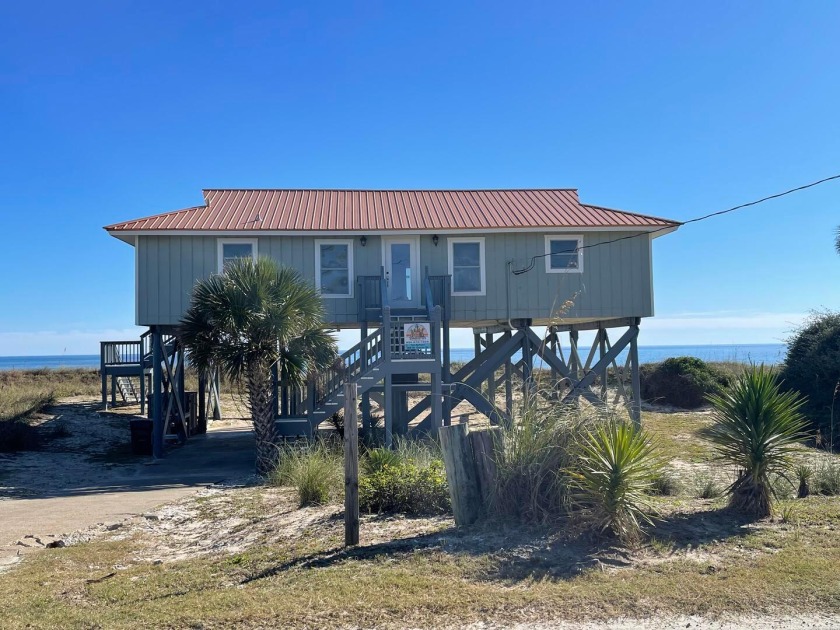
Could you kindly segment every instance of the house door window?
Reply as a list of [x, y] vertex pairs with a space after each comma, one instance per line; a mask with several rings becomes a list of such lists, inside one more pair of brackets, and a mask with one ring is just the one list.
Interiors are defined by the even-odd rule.
[[385, 274], [390, 305], [396, 307], [419, 306], [419, 244], [415, 238], [395, 239], [384, 239], [384, 250]]

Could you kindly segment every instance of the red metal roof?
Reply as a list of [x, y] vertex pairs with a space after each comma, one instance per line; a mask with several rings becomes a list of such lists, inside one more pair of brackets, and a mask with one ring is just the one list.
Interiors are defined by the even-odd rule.
[[320, 232], [329, 231], [355, 231], [359, 232], [555, 228], [630, 228], [651, 229], [677, 227], [679, 222], [618, 210], [583, 204], [579, 201], [577, 191], [572, 189], [438, 190], [305, 190], [283, 189], [212, 189], [204, 191], [205, 205], [110, 225], [104, 229], [112, 232], [157, 231], [252, 231], [256, 230]]

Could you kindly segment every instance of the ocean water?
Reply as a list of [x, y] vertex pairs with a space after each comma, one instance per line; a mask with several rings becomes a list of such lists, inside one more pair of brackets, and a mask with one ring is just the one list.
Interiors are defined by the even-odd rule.
[[[782, 344], [729, 344], [725, 345], [639, 346], [640, 363], [658, 362], [670, 357], [683, 356], [692, 356], [708, 361], [732, 361], [730, 362], [777, 364], [783, 361], [786, 347]], [[0, 370], [56, 368], [99, 368], [99, 355], [56, 355], [45, 356], [0, 357]], [[451, 352], [452, 361], [467, 362], [473, 358], [475, 352], [470, 348], [453, 348]], [[619, 361], [624, 361], [626, 352], [619, 356]], [[564, 353], [568, 358], [568, 348], [564, 348]]]
[[94, 368], [98, 369], [100, 365], [100, 359], [99, 355], [55, 355], [53, 356], [0, 356], [0, 371], [5, 370], [12, 370], [16, 369], [27, 370], [48, 368], [52, 369], [65, 368]]
[[[767, 365], [779, 364], [784, 360], [786, 348], [784, 344], [723, 344], [719, 345], [687, 345], [639, 346], [639, 363], [648, 363], [659, 362], [668, 358], [682, 356], [690, 356], [713, 362], [763, 363]], [[471, 360], [474, 356], [474, 349], [451, 349], [451, 360], [463, 362]], [[578, 349], [584, 362], [591, 346], [582, 344]], [[627, 350], [619, 354], [618, 363], [626, 360]], [[567, 346], [563, 350], [564, 356], [568, 359], [570, 350]], [[539, 358], [535, 358], [535, 366], [539, 365]], [[518, 360], [521, 355], [516, 354], [513, 360]]]

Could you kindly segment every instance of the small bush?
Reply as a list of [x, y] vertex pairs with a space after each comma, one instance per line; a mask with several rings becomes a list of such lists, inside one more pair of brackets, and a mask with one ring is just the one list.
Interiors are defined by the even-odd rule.
[[714, 423], [708, 431], [708, 437], [715, 447], [719, 459], [737, 466], [738, 478], [727, 490], [730, 496], [730, 507], [746, 512], [760, 518], [772, 515], [775, 490], [772, 483], [774, 476], [785, 477], [793, 468], [793, 455], [805, 436], [806, 421], [800, 411], [804, 402], [796, 392], [782, 390], [776, 372], [761, 365], [749, 367], [725, 394], [709, 396], [714, 408]]
[[833, 462], [823, 462], [814, 469], [812, 487], [814, 493], [829, 496], [835, 496], [840, 495], [840, 464]]
[[444, 514], [450, 511], [450, 501], [443, 461], [437, 460], [424, 467], [409, 459], [398, 459], [396, 463], [386, 463], [383, 458], [377, 457], [375, 465], [366, 464], [366, 469], [371, 471], [362, 476], [359, 483], [359, 500], [360, 510], [369, 513], [402, 513], [410, 515], [435, 514]]
[[[810, 422], [812, 430], [818, 430], [826, 442], [833, 440], [835, 446], [840, 445], [840, 393], [837, 388], [840, 381], [840, 312], [819, 312], [813, 314], [787, 341], [787, 351], [780, 375], [786, 389], [798, 391], [808, 399], [803, 410]], [[834, 427], [830, 426], [834, 410]]]
[[651, 479], [651, 486], [647, 493], [658, 496], [674, 496], [680, 493], [681, 487], [681, 483], [679, 478], [674, 471], [667, 468], [662, 468], [653, 475]]
[[585, 508], [601, 533], [609, 533], [623, 542], [635, 542], [640, 538], [644, 525], [653, 523], [652, 518], [655, 512], [644, 496], [653, 488], [654, 480], [660, 473], [662, 465], [645, 431], [629, 423], [613, 421], [585, 435], [579, 445], [579, 457], [570, 473], [575, 485], [577, 502]]
[[606, 422], [606, 418], [596, 412], [586, 414], [571, 406], [559, 404], [543, 404], [535, 395], [530, 403], [519, 410], [513, 426], [503, 428], [502, 445], [497, 460], [497, 481], [492, 489], [488, 509], [489, 514], [529, 522], [542, 523], [566, 517], [570, 506], [570, 483], [568, 473], [577, 459], [577, 445], [586, 432]]
[[719, 497], [723, 494], [723, 490], [713, 477], [705, 473], [696, 475], [694, 482], [694, 493], [697, 498], [704, 499], [715, 499]]
[[731, 384], [732, 378], [727, 372], [694, 357], [677, 357], [668, 359], [660, 363], [642, 365], [640, 369], [641, 395], [643, 400], [653, 403], [670, 405], [681, 408], [692, 409], [706, 405], [706, 397], [711, 394], [718, 394]]
[[809, 496], [811, 492], [811, 482], [813, 475], [813, 469], [807, 465], [801, 463], [796, 469], [796, 474], [798, 483], [797, 498], [805, 498]]
[[281, 448], [276, 468], [269, 477], [269, 482], [275, 485], [294, 487], [298, 493], [299, 507], [324, 504], [341, 493], [343, 485], [343, 472], [341, 455], [337, 450], [322, 442], [318, 442], [301, 448], [292, 446]]
[[367, 475], [372, 475], [377, 473], [388, 467], [395, 467], [399, 465], [401, 461], [401, 456], [397, 451], [389, 449], [383, 447], [368, 449], [361, 461], [362, 472]]

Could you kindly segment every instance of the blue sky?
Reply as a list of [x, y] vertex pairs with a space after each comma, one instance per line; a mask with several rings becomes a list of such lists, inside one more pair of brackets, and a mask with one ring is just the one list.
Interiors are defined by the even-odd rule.
[[[97, 352], [99, 338], [133, 333], [133, 249], [101, 231], [104, 224], [200, 203], [202, 187], [577, 187], [584, 202], [685, 219], [840, 172], [840, 37], [840, 3], [828, 2], [413, 3], [140, 2], [16, 3], [0, 4], [0, 196], [0, 355]], [[840, 183], [834, 183], [687, 228], [657, 240], [654, 253], [657, 317], [643, 323], [642, 344], [776, 342], [812, 308], [840, 308], [840, 259], [832, 249], [832, 232], [840, 220]]]

